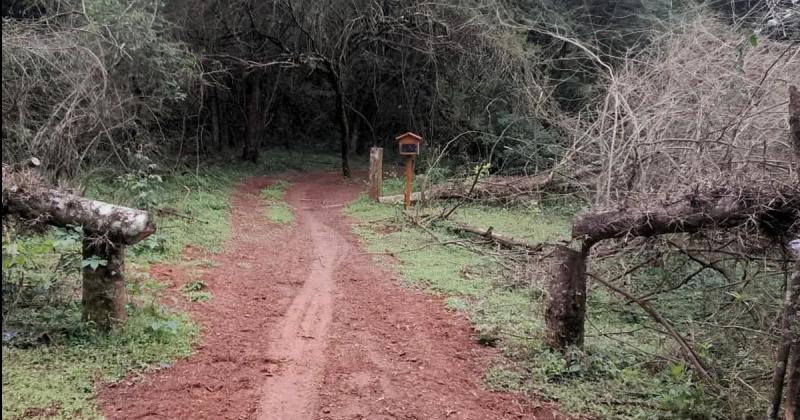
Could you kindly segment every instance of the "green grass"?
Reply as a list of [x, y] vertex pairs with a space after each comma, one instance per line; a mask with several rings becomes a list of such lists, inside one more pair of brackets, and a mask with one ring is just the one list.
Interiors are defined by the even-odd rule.
[[180, 289], [183, 294], [189, 301], [194, 302], [207, 302], [211, 300], [212, 296], [210, 292], [204, 290], [207, 288], [205, 283], [199, 280], [191, 280], [184, 284]]
[[93, 402], [96, 386], [104, 382], [112, 382], [131, 372], [143, 372], [168, 365], [176, 358], [189, 356], [193, 342], [198, 336], [198, 329], [185, 316], [154, 303], [162, 287], [150, 278], [130, 287], [133, 295], [137, 296], [136, 305], [128, 308], [128, 319], [124, 326], [105, 336], [98, 334], [90, 327], [80, 321], [80, 306], [74, 301], [46, 307], [19, 307], [10, 314], [8, 321], [19, 331], [45, 331], [51, 343], [30, 348], [21, 348], [4, 345], [2, 350], [3, 376], [2, 414], [4, 419], [28, 418], [38, 411], [52, 409], [54, 419], [86, 419], [101, 418]]
[[266, 216], [271, 222], [279, 224], [291, 224], [293, 221], [293, 214], [291, 209], [284, 200], [285, 193], [290, 185], [288, 181], [282, 180], [278, 180], [261, 190], [261, 197], [265, 199], [267, 203], [266, 212]]
[[[484, 384], [491, 389], [519, 391], [557, 402], [564, 411], [571, 413], [587, 413], [603, 418], [705, 418], [713, 412], [713, 402], [705, 395], [684, 366], [677, 362], [675, 346], [647, 322], [647, 316], [631, 308], [621, 308], [618, 300], [604, 291], [591, 288], [588, 306], [587, 338], [584, 351], [564, 355], [550, 351], [543, 343], [547, 277], [538, 260], [527, 261], [509, 253], [476, 253], [457, 245], [434, 245], [434, 239], [427, 233], [404, 222], [400, 207], [375, 204], [362, 196], [347, 207], [344, 212], [359, 221], [354, 228], [369, 252], [391, 253], [399, 264], [395, 267], [406, 285], [444, 296], [446, 307], [466, 313], [475, 327], [475, 340], [482, 344], [496, 346], [505, 358], [487, 371]], [[571, 218], [578, 206], [568, 201], [551, 201], [504, 208], [468, 205], [458, 210], [452, 218], [453, 222], [438, 222], [430, 228], [440, 241], [459, 240], [448, 228], [454, 222], [484, 228], [493, 226], [496, 232], [533, 242], [554, 242], [568, 238]], [[657, 354], [663, 354], [675, 361], [654, 365], [650, 363]], [[614, 332], [639, 330], [626, 336]], [[422, 212], [438, 213], [439, 208], [431, 208]], [[374, 257], [384, 264], [382, 255]]]
[[[129, 373], [139, 373], [167, 366], [177, 358], [187, 357], [200, 332], [187, 317], [162, 305], [160, 298], [165, 285], [152, 280], [147, 273], [150, 264], [160, 262], [177, 263], [184, 248], [189, 245], [214, 253], [220, 252], [230, 231], [230, 213], [228, 198], [235, 184], [246, 177], [281, 172], [337, 169], [339, 158], [320, 154], [275, 150], [264, 153], [260, 164], [244, 163], [229, 156], [206, 164], [197, 172], [193, 169], [150, 173], [145, 176], [118, 177], [112, 173], [100, 173], [85, 181], [87, 196], [129, 206], [165, 209], [156, 218], [157, 232], [143, 242], [127, 248], [126, 279], [130, 299], [127, 323], [107, 336], [101, 336], [80, 320], [79, 241], [65, 245], [69, 230], [51, 231], [45, 234], [21, 234], [12, 238], [4, 227], [3, 248], [3, 309], [4, 331], [19, 332], [13, 343], [2, 347], [3, 375], [2, 419], [15, 419], [47, 412], [57, 419], [87, 419], [100, 418], [93, 399], [98, 386], [116, 380]], [[188, 300], [200, 302], [211, 301], [212, 296], [198, 282], [185, 291]], [[214, 261], [203, 259], [192, 262], [199, 268], [211, 268]], [[19, 301], [12, 305], [16, 298], [18, 281], [23, 285]], [[48, 344], [39, 343], [46, 336]]]

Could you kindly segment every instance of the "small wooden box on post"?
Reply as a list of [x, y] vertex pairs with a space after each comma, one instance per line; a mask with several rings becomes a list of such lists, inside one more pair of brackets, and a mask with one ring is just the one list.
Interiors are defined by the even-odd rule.
[[415, 156], [419, 154], [422, 137], [411, 132], [407, 132], [396, 137], [399, 149], [399, 154], [405, 158], [405, 174], [404, 197], [404, 209], [409, 210], [411, 203], [411, 194], [413, 179], [413, 160]]

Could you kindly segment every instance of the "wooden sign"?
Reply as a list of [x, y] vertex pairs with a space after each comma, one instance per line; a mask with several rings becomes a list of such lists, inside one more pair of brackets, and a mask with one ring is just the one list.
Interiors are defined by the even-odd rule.
[[422, 138], [420, 136], [410, 132], [408, 132], [395, 137], [399, 145], [399, 154], [405, 156], [414, 156], [419, 154], [420, 148], [420, 143]]

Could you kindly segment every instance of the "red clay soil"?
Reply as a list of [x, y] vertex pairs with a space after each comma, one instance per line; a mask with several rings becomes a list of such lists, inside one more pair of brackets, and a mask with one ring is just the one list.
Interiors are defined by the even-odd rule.
[[[221, 255], [205, 255], [189, 249], [184, 259], [211, 259], [216, 263], [201, 276], [213, 297], [210, 303], [181, 304], [202, 327], [202, 339], [190, 357], [151, 374], [126, 379], [101, 389], [98, 399], [101, 410], [108, 419], [457, 419], [547, 419], [562, 418], [550, 407], [517, 395], [485, 391], [479, 386], [486, 366], [494, 354], [474, 341], [470, 324], [464, 317], [444, 309], [440, 299], [399, 287], [390, 270], [379, 268], [361, 249], [340, 209], [363, 189], [362, 181], [344, 182], [335, 172], [295, 176], [286, 197], [296, 217], [292, 226], [282, 227], [268, 223], [259, 191], [270, 182], [267, 178], [252, 178], [239, 185], [232, 197], [232, 234]], [[183, 265], [154, 267], [151, 274], [176, 288], [188, 281], [192, 268]]]

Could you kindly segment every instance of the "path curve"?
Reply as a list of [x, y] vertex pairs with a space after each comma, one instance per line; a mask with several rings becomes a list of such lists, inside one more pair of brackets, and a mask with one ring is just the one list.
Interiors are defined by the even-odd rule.
[[203, 329], [203, 338], [190, 357], [156, 372], [138, 377], [130, 377], [101, 389], [98, 403], [108, 419], [248, 419], [279, 420], [324, 419], [544, 419], [559, 418], [552, 408], [516, 395], [484, 391], [480, 385], [484, 369], [493, 356], [492, 350], [476, 345], [468, 319], [445, 309], [438, 298], [401, 288], [390, 270], [378, 267], [361, 249], [340, 209], [363, 189], [363, 181], [344, 181], [335, 172], [294, 175], [286, 198], [295, 215], [295, 222], [286, 228], [267, 223], [259, 191], [271, 181], [265, 177], [251, 178], [238, 185], [231, 199], [233, 231], [221, 255], [208, 255], [189, 248], [185, 254], [187, 264], [154, 266], [150, 272], [161, 282], [170, 282], [172, 291], [198, 274], [190, 262], [210, 258], [215, 264], [200, 275], [214, 297], [208, 304], [189, 304], [176, 296], [170, 304], [182, 306]]

